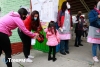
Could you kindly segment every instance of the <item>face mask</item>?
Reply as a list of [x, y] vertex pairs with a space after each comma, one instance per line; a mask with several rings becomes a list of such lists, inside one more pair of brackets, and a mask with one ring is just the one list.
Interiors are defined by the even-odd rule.
[[25, 20], [26, 18], [27, 17], [23, 17], [22, 20]]
[[70, 9], [71, 7], [69, 3], [67, 1], [66, 7], [67, 5], [67, 9]]
[[26, 15], [22, 15], [21, 18], [23, 20], [27, 19], [26, 18]]
[[81, 14], [82, 13], [79, 13], [79, 17]]
[[34, 17], [34, 20], [37, 20], [37, 17]]
[[100, 10], [100, 0], [97, 4], [97, 9]]

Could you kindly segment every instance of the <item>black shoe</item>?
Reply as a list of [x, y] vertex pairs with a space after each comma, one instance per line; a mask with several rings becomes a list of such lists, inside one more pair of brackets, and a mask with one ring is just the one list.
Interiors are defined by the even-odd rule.
[[48, 61], [52, 60], [54, 58], [48, 58]]
[[80, 47], [78, 45], [74, 45], [76, 47]]
[[66, 55], [66, 53], [64, 52], [59, 52], [63, 55]]
[[79, 46], [84, 46], [81, 44], [79, 44]]
[[64, 51], [68, 54], [69, 54], [69, 51]]
[[58, 58], [53, 58], [53, 61], [54, 63], [57, 59]]

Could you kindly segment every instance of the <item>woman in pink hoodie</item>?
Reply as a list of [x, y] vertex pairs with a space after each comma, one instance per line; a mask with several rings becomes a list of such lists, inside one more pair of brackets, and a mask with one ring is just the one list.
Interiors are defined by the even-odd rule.
[[[54, 61], [58, 60], [55, 58], [56, 50], [56, 45], [57, 47], [58, 43], [60, 43], [60, 41], [59, 34], [55, 27], [55, 24], [52, 20], [49, 24], [48, 29], [45, 29], [46, 35], [47, 41], [48, 39], [47, 44], [49, 47], [48, 61], [53, 59], [53, 61]], [[53, 49], [53, 58], [51, 57], [51, 53]]]
[[24, 33], [32, 38], [36, 37], [35, 38], [39, 35], [38, 34], [30, 32], [31, 31], [28, 31], [24, 25], [23, 21], [21, 20], [24, 20], [26, 17], [27, 13], [28, 13], [26, 9], [22, 8], [21, 8], [17, 11], [19, 12], [13, 12], [13, 11], [9, 13], [1, 18], [0, 19], [0, 56], [2, 53], [2, 49], [4, 51], [5, 55], [5, 61], [7, 65], [7, 67], [12, 67], [12, 62], [8, 59], [11, 58], [12, 50], [11, 49], [11, 45], [10, 41], [9, 36], [13, 35], [12, 34], [11, 30], [13, 30], [18, 27], [18, 28], [22, 30], [23, 32]]

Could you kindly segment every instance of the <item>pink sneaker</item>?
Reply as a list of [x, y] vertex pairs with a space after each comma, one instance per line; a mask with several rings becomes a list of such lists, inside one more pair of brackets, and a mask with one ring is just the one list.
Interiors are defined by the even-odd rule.
[[98, 58], [96, 57], [97, 56], [93, 57], [93, 59], [95, 62], [99, 62]]

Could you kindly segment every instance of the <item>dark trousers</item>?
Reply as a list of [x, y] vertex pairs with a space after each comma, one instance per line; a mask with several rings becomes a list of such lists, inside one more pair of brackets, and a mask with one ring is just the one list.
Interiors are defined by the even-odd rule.
[[[12, 62], [10, 62], [8, 60], [10, 57], [11, 59], [11, 53], [12, 53], [10, 40], [8, 35], [5, 34], [0, 32], [0, 57], [2, 53], [2, 49], [3, 50], [5, 54], [5, 62], [6, 62], [7, 66], [8, 67], [12, 67]], [[7, 63], [6, 61], [7, 61], [8, 61]]]
[[48, 59], [52, 57], [51, 56], [52, 50], [53, 52], [53, 59], [55, 59], [56, 51], [56, 46], [49, 46], [49, 48]]
[[28, 57], [30, 54], [31, 40], [31, 38], [23, 33], [23, 32], [18, 29], [18, 33], [23, 44], [23, 51], [25, 58], [29, 58]]
[[61, 40], [60, 45], [60, 52], [63, 53], [64, 53], [64, 52], [69, 50], [68, 40]]
[[76, 45], [80, 45], [81, 43], [81, 35], [77, 35], [76, 33], [75, 44]]
[[87, 31], [83, 31], [83, 37], [87, 37]]

